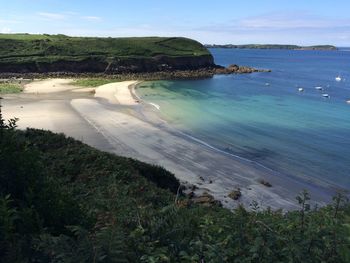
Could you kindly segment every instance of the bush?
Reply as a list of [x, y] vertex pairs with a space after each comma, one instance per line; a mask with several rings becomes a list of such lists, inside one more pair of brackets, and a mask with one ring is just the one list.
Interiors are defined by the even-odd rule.
[[[282, 211], [260, 210], [255, 203], [249, 211], [242, 207], [232, 211], [219, 207], [185, 206], [173, 203], [179, 183], [173, 175], [162, 168], [101, 152], [61, 134], [29, 129], [25, 131], [16, 131], [16, 119], [5, 122], [2, 117], [0, 108], [0, 262], [240, 262], [328, 262], [341, 263], [350, 261], [349, 235], [350, 231], [350, 207], [347, 199], [341, 195], [335, 196], [333, 204], [320, 208], [310, 206], [308, 192], [303, 192], [296, 200], [300, 205], [300, 210], [284, 213]], [[186, 204], [186, 197], [181, 196], [180, 201]]]

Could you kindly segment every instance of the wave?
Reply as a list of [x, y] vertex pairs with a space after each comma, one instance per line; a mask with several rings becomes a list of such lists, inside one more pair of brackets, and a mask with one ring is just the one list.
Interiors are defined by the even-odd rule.
[[213, 146], [206, 142], [193, 136], [183, 132], [179, 130], [177, 130], [180, 134], [196, 142], [209, 148], [213, 150], [230, 156], [254, 165], [256, 165], [271, 172], [273, 172], [277, 174], [279, 174], [281, 173], [268, 167], [258, 162], [242, 157], [238, 155], [233, 154], [226, 151]]
[[149, 104], [153, 106], [158, 110], [160, 110], [160, 106], [154, 103], [149, 102]]

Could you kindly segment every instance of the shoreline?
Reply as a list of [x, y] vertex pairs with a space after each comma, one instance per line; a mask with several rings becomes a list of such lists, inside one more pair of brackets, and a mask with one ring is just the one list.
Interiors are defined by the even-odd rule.
[[[79, 88], [70, 85], [64, 80], [48, 80], [59, 92], [46, 93], [40, 92], [8, 96], [4, 101], [4, 111], [6, 118], [15, 116], [20, 118], [19, 124], [20, 128], [30, 127], [49, 129], [56, 132], [62, 132], [99, 149], [161, 166], [174, 173], [177, 178], [188, 186], [197, 185], [196, 195], [200, 195], [204, 192], [211, 194], [227, 208], [235, 208], [239, 203], [248, 208], [250, 203], [254, 200], [258, 201], [261, 207], [270, 206], [275, 209], [281, 208], [291, 210], [296, 208], [295, 198], [302, 189], [308, 188], [314, 202], [318, 201], [321, 205], [327, 203], [333, 195], [333, 190], [306, 182], [299, 182], [287, 177], [265, 169], [254, 163], [241, 160], [237, 157], [230, 156], [226, 153], [220, 153], [201, 143], [190, 138], [159, 118], [156, 108], [145, 101], [140, 100], [135, 90], [138, 81], [121, 82], [108, 84], [96, 88], [94, 96], [89, 92], [70, 92]], [[238, 201], [232, 200], [228, 196], [230, 192], [239, 188], [243, 197]], [[272, 187], [266, 187], [257, 180], [265, 180], [272, 183]], [[47, 88], [51, 87], [46, 83]]]
[[[237, 159], [250, 165], [252, 165], [275, 174], [277, 176], [281, 176], [288, 180], [296, 183], [297, 184], [301, 184], [309, 188], [318, 189], [315, 191], [327, 191], [331, 188], [334, 193], [339, 192], [343, 193], [348, 194], [347, 190], [329, 181], [310, 178], [303, 178], [290, 174], [286, 174], [282, 173], [256, 161], [252, 160], [246, 158], [226, 151], [210, 144], [196, 137], [187, 133], [176, 128], [172, 127], [180, 136], [214, 151], [231, 157]], [[134, 85], [132, 89], [130, 89], [131, 94], [137, 98], [144, 103], [149, 104], [154, 106], [156, 104], [142, 100], [136, 93], [138, 83]], [[166, 121], [161, 118], [159, 112], [157, 112], [157, 117], [165, 123], [168, 124]], [[156, 109], [160, 110], [159, 108]]]
[[[245, 162], [250, 163], [272, 172], [283, 176], [287, 176], [296, 181], [300, 181], [300, 183], [305, 183], [318, 186], [322, 188], [330, 188], [339, 190], [341, 192], [346, 192], [346, 189], [329, 181], [325, 180], [310, 178], [303, 178], [290, 174], [283, 173], [276, 170], [261, 163], [241, 156], [230, 152], [213, 145], [195, 136], [185, 132], [177, 128], [173, 128], [181, 135], [187, 138], [192, 141], [209, 148], [217, 152], [236, 158]], [[160, 110], [160, 106], [154, 103], [148, 102], [143, 100], [138, 96], [136, 91], [138, 86], [141, 82], [134, 85], [136, 86], [129, 90], [135, 98], [143, 102], [151, 105]], [[168, 122], [161, 118], [160, 114], [157, 114], [160, 119], [166, 123]]]

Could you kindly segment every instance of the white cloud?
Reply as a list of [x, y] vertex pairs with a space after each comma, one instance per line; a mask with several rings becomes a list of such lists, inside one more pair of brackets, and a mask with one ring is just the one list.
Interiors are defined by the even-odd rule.
[[2, 33], [7, 34], [12, 32], [12, 30], [10, 28], [4, 27], [2, 29], [1, 27], [0, 33]]
[[68, 11], [64, 12], [64, 14], [69, 15], [74, 15], [72, 16], [76, 15], [79, 15], [79, 13], [72, 11]]
[[0, 24], [17, 24], [21, 22], [17, 20], [15, 20], [1, 19], [0, 20]]
[[[144, 21], [144, 24], [127, 23], [127, 21], [111, 22], [107, 23], [107, 19], [91, 14], [71, 12], [66, 11], [57, 13], [41, 12], [26, 18], [29, 21], [37, 24], [31, 26], [42, 32], [51, 33], [61, 33], [69, 35], [110, 36], [183, 36], [193, 38], [203, 43], [231, 44], [267, 43], [308, 45], [319, 44], [332, 44], [340, 46], [350, 46], [350, 19], [324, 17], [301, 11], [288, 12], [268, 13], [262, 14], [258, 16], [244, 17], [241, 19], [222, 20], [219, 22], [209, 22], [201, 24], [195, 24], [184, 20], [178, 21], [174, 18], [169, 21], [164, 18], [159, 18], [159, 21]], [[20, 25], [14, 25], [0, 21], [0, 29], [3, 27], [9, 27], [14, 31], [25, 32], [25, 17], [19, 17]], [[43, 19], [54, 22], [52, 23], [38, 23]]]
[[298, 44], [303, 45], [324, 44], [349, 45], [349, 39], [345, 38], [350, 30], [350, 19], [333, 18], [320, 16], [316, 16], [312, 14], [300, 11], [284, 12], [264, 14], [258, 16], [250, 17], [213, 24], [201, 26], [193, 29], [202, 33], [201, 40], [207, 43], [213, 43], [224, 44], [231, 43], [236, 44], [259, 43]]
[[248, 29], [296, 29], [300, 28], [305, 29], [305, 28], [312, 29], [318, 29], [335, 27], [347, 25], [348, 27], [350, 24], [350, 20], [342, 19], [338, 19], [323, 17], [316, 16], [305, 13], [299, 12], [290, 12], [286, 13], [277, 13], [248, 18], [237, 21], [238, 26]]
[[85, 20], [92, 21], [100, 21], [103, 19], [101, 17], [95, 16], [82, 16], [81, 18]]
[[44, 12], [40, 12], [37, 14], [43, 18], [50, 20], [63, 20], [67, 18], [68, 17], [64, 14], [60, 13], [54, 13]]
[[200, 27], [196, 29], [200, 30], [218, 32], [218, 31], [223, 32], [250, 31], [259, 31], [261, 32], [265, 30], [296, 30], [300, 29], [307, 30], [321, 30], [333, 28], [339, 29], [343, 28], [350, 27], [350, 19], [340, 19], [324, 17], [314, 16], [306, 13], [300, 12], [288, 12], [284, 13], [274, 13], [266, 14], [259, 16], [249, 17], [238, 20], [232, 20], [225, 23], [219, 23], [211, 25]]
[[67, 12], [58, 13], [42, 12], [38, 12], [37, 15], [46, 20], [63, 20], [68, 21], [74, 19], [80, 19], [93, 22], [100, 21], [102, 20], [102, 18], [97, 16], [81, 16], [79, 13], [75, 12], [65, 11]]

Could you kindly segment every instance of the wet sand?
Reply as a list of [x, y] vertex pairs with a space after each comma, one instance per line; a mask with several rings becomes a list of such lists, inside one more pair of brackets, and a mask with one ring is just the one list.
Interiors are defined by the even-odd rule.
[[[248, 207], [254, 199], [262, 207], [293, 209], [297, 208], [295, 197], [302, 189], [308, 189], [313, 199], [321, 205], [329, 201], [335, 190], [285, 176], [265, 168], [255, 163], [216, 150], [178, 131], [160, 119], [157, 113], [158, 109], [146, 102], [139, 101], [134, 89], [138, 81], [130, 81], [107, 84], [94, 89], [82, 89], [69, 85], [70, 80], [58, 79], [52, 79], [28, 84], [23, 94], [7, 95], [3, 101], [5, 117], [19, 117], [19, 128], [31, 127], [50, 130], [56, 132], [62, 132], [101, 150], [163, 166], [170, 171], [185, 184], [195, 184], [198, 188], [196, 195], [206, 191], [222, 202], [225, 207], [234, 208], [240, 203]], [[242, 195], [239, 201], [233, 200], [227, 196], [232, 190], [241, 189]], [[267, 187], [259, 183], [260, 178], [270, 182], [273, 187]]]

